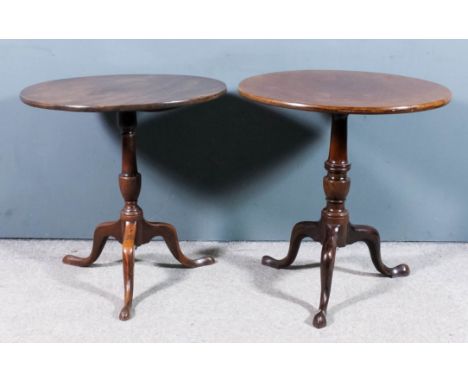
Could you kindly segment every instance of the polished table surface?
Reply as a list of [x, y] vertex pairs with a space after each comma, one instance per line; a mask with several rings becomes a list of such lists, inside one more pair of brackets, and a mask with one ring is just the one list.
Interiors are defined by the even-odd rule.
[[34, 107], [58, 110], [96, 112], [125, 111], [156, 111], [210, 101], [222, 95], [226, 92], [225, 84], [218, 80], [202, 77], [182, 75], [112, 75], [83, 77], [55, 80], [41, 83], [25, 88], [20, 95], [22, 102]]
[[313, 111], [343, 114], [389, 114], [422, 111], [440, 107], [448, 103], [452, 97], [449, 89], [433, 82], [397, 75], [352, 71], [324, 70], [302, 70], [298, 71], [281, 72], [265, 74], [247, 78], [239, 84], [239, 91], [242, 96], [255, 101], [280, 107]]

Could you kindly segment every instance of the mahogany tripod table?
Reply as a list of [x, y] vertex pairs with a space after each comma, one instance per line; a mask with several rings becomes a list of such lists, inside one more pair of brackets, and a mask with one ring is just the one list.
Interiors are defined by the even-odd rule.
[[445, 105], [452, 99], [449, 89], [435, 83], [402, 76], [374, 73], [346, 71], [306, 70], [265, 74], [249, 78], [239, 84], [239, 93], [248, 99], [270, 105], [293, 109], [331, 113], [331, 137], [328, 160], [324, 163], [328, 174], [322, 179], [327, 202], [319, 221], [306, 221], [297, 223], [292, 230], [288, 254], [281, 261], [267, 256], [263, 256], [262, 263], [275, 268], [285, 268], [293, 263], [297, 255], [301, 241], [307, 237], [322, 244], [320, 267], [321, 281], [321, 292], [319, 310], [313, 320], [313, 325], [317, 328], [326, 327], [326, 314], [331, 288], [334, 263], [337, 248], [360, 241], [365, 242], [368, 246], [373, 264], [380, 273], [388, 277], [408, 276], [411, 271], [405, 263], [391, 268], [384, 264], [381, 257], [379, 233], [374, 227], [360, 225], [352, 225], [349, 221], [349, 214], [345, 207], [345, 200], [350, 188], [350, 181], [346, 174], [350, 169], [347, 154], [347, 119], [349, 114], [390, 114], [422, 111], [437, 108]]
[[108, 238], [112, 237], [121, 243], [123, 248], [124, 304], [119, 316], [121, 320], [130, 319], [133, 296], [134, 270], [134, 259], [136, 247], [149, 242], [154, 236], [161, 236], [164, 240], [175, 258], [184, 266], [192, 268], [214, 263], [213, 257], [205, 257], [192, 260], [186, 257], [181, 250], [175, 228], [170, 224], [158, 222], [149, 222], [144, 219], [142, 210], [137, 203], [141, 185], [141, 175], [137, 172], [136, 149], [136, 141], [137, 111], [159, 111], [213, 100], [223, 95], [227, 90], [223, 82], [207, 78], [177, 75], [114, 75], [104, 76], [73, 78], [46, 82], [28, 87], [21, 92], [21, 100], [28, 105], [40, 108], [70, 111], [95, 112], [115, 112], [122, 132], [122, 171], [119, 177], [120, 190], [125, 203], [118, 220], [98, 225], [94, 233], [92, 250], [88, 257], [65, 256], [62, 261], [67, 264], [85, 267], [94, 263], [101, 253]]

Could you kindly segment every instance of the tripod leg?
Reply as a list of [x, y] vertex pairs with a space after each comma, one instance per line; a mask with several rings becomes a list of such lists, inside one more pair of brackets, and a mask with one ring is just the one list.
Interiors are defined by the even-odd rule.
[[130, 317], [133, 297], [134, 275], [134, 266], [135, 244], [137, 222], [126, 221], [125, 224], [123, 242], [122, 244], [123, 248], [123, 265], [124, 287], [124, 305], [119, 316], [120, 320], [128, 320]]
[[373, 227], [361, 225], [349, 225], [348, 244], [351, 244], [355, 242], [362, 241], [366, 243], [369, 249], [372, 261], [376, 269], [385, 276], [393, 278], [394, 277], [408, 276], [410, 272], [408, 265], [402, 264], [392, 268], [385, 265], [382, 260], [380, 249], [380, 239], [378, 231]]
[[177, 233], [175, 227], [168, 223], [150, 222], [144, 222], [144, 233], [143, 237], [145, 242], [149, 241], [153, 237], [158, 236], [162, 237], [174, 257], [185, 267], [192, 268], [213, 264], [215, 262], [214, 258], [207, 256], [208, 257], [203, 257], [193, 260], [185, 256], [180, 248]]
[[86, 267], [92, 264], [97, 260], [101, 253], [107, 241], [108, 237], [112, 236], [120, 242], [122, 238], [121, 227], [121, 221], [116, 221], [114, 222], [109, 222], [103, 223], [97, 226], [94, 233], [93, 240], [93, 244], [91, 252], [89, 256], [85, 258], [69, 255], [65, 256], [62, 261], [66, 264], [84, 267]]
[[331, 289], [333, 272], [336, 252], [337, 244], [337, 234], [338, 226], [327, 226], [325, 238], [323, 244], [321, 255], [321, 262], [320, 266], [321, 274], [321, 294], [319, 311], [315, 316], [313, 320], [313, 325], [317, 328], [322, 328], [326, 326], [326, 313]]
[[269, 256], [264, 256], [262, 259], [262, 264], [275, 268], [284, 268], [290, 266], [295, 260], [299, 250], [302, 240], [307, 236], [311, 238], [316, 241], [320, 241], [320, 229], [319, 222], [298, 222], [293, 228], [291, 235], [289, 249], [287, 255], [283, 258], [278, 260], [273, 258]]

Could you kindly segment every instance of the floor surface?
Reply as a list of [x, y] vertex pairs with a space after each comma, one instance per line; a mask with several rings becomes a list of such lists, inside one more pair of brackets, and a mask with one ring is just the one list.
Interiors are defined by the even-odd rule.
[[61, 259], [65, 254], [87, 255], [91, 241], [33, 240], [0, 240], [0, 294], [2, 301], [0, 319], [0, 342], [464, 342], [468, 341], [468, 244], [446, 243], [382, 243], [383, 260], [390, 266], [405, 262], [410, 265], [411, 275], [406, 278], [389, 279], [380, 276], [373, 267], [366, 247], [360, 243], [338, 250], [330, 302], [327, 327], [318, 331], [311, 324], [319, 302], [320, 282], [319, 265], [320, 247], [316, 243], [304, 242], [295, 265], [290, 269], [278, 270], [260, 265], [262, 255], [281, 257], [287, 252], [288, 242], [230, 243], [206, 242], [181, 242], [182, 248], [189, 257], [208, 255], [216, 257], [216, 264], [196, 269], [182, 269], [176, 262], [162, 242], [153, 242], [138, 248], [135, 270], [134, 317], [125, 323], [117, 319], [122, 304], [123, 286], [119, 244], [111, 240], [96, 264], [89, 268], [79, 268], [62, 264]]

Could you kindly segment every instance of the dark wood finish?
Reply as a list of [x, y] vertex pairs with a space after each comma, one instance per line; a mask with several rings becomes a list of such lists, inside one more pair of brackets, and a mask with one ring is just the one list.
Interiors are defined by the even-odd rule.
[[348, 114], [383, 114], [413, 112], [427, 110], [443, 106], [451, 100], [451, 93], [446, 87], [430, 82], [406, 77], [375, 73], [336, 71], [314, 71], [310, 70], [267, 74], [245, 79], [239, 86], [240, 94], [249, 99], [271, 105], [289, 108], [314, 111], [327, 112], [332, 115], [331, 137], [328, 161], [324, 163], [328, 174], [324, 177], [323, 184], [327, 202], [319, 221], [312, 222], [308, 221], [300, 222], [294, 226], [291, 234], [289, 250], [285, 258], [279, 260], [268, 256], [262, 257], [262, 264], [281, 269], [290, 266], [295, 260], [302, 240], [307, 237], [322, 244], [320, 267], [321, 283], [321, 292], [319, 310], [313, 320], [313, 324], [317, 329], [326, 326], [326, 313], [330, 295], [334, 265], [337, 248], [361, 241], [367, 244], [375, 268], [383, 275], [387, 277], [407, 276], [411, 272], [406, 264], [388, 268], [381, 259], [379, 233], [375, 228], [362, 225], [351, 225], [345, 203], [350, 187], [350, 181], [347, 175], [350, 168], [347, 153], [347, 124]]
[[138, 204], [138, 198], [141, 186], [141, 176], [137, 170], [135, 133], [136, 125], [136, 112], [119, 112], [119, 125], [122, 130], [122, 171], [119, 177], [120, 189], [125, 203], [120, 215], [120, 219], [114, 222], [106, 222], [97, 226], [94, 235], [92, 251], [88, 257], [82, 258], [70, 255], [64, 257], [62, 262], [72, 265], [86, 267], [94, 263], [100, 255], [108, 238], [112, 237], [121, 243], [123, 248], [124, 290], [124, 305], [118, 317], [122, 320], [130, 319], [133, 294], [133, 275], [135, 251], [137, 247], [150, 241], [153, 237], [160, 236], [164, 239], [173, 256], [183, 265], [190, 268], [213, 264], [215, 260], [211, 257], [205, 257], [194, 260], [187, 258], [180, 249], [176, 229], [171, 224], [156, 222], [149, 222], [144, 219], [142, 210]]
[[385, 265], [382, 261], [380, 251], [380, 242], [379, 235], [376, 229], [366, 226], [355, 226], [350, 224], [348, 211], [345, 207], [345, 200], [350, 188], [350, 181], [347, 174], [350, 168], [347, 157], [347, 115], [334, 114], [332, 119], [331, 138], [329, 157], [325, 164], [327, 175], [322, 179], [327, 202], [326, 207], [322, 210], [321, 219], [316, 222], [301, 222], [296, 224], [292, 230], [289, 251], [285, 258], [278, 260], [268, 256], [262, 257], [262, 264], [281, 269], [290, 266], [295, 260], [302, 240], [307, 237], [322, 244], [321, 263], [321, 293], [319, 311], [315, 316], [313, 321], [314, 327], [323, 328], [326, 324], [326, 314], [331, 288], [336, 249], [360, 241], [365, 242], [369, 248], [372, 261], [378, 271], [386, 277], [408, 276], [410, 269], [405, 263], [392, 268]]
[[20, 95], [21, 100], [28, 105], [36, 107], [56, 110], [98, 112], [123, 111], [144, 111], [161, 110], [204, 102], [217, 98], [226, 92], [225, 84], [217, 80], [201, 77], [181, 75], [108, 75], [102, 76], [82, 77], [50, 81], [41, 83], [25, 88]]
[[181, 250], [175, 227], [167, 223], [146, 221], [138, 204], [138, 198], [141, 187], [141, 176], [137, 171], [136, 142], [137, 111], [157, 111], [204, 102], [218, 98], [226, 92], [226, 87], [222, 82], [208, 78], [176, 75], [116, 75], [112, 76], [85, 77], [51, 81], [31, 86], [23, 90], [20, 97], [27, 104], [35, 107], [58, 110], [98, 112], [117, 111], [118, 124], [122, 131], [122, 171], [119, 177], [120, 190], [125, 202], [119, 220], [100, 224], [95, 229], [91, 254], [84, 258], [68, 255], [63, 258], [64, 263], [77, 266], [87, 267], [94, 263], [100, 255], [109, 237], [115, 238], [122, 246], [124, 286], [124, 305], [118, 317], [122, 320], [129, 320], [131, 313], [133, 296], [135, 249], [139, 246], [148, 242], [154, 237], [159, 236], [163, 238], [171, 253], [183, 266], [191, 268], [212, 264], [215, 260], [211, 257], [204, 257], [193, 260], [186, 257]]
[[239, 84], [239, 91], [242, 96], [255, 101], [271, 105], [288, 108], [332, 113], [349, 114], [390, 114], [422, 111], [432, 109], [446, 105], [451, 100], [451, 91], [445, 87], [432, 82], [403, 76], [377, 73], [350, 71], [316, 70], [305, 70], [301, 71], [281, 72], [261, 75], [246, 79]]

